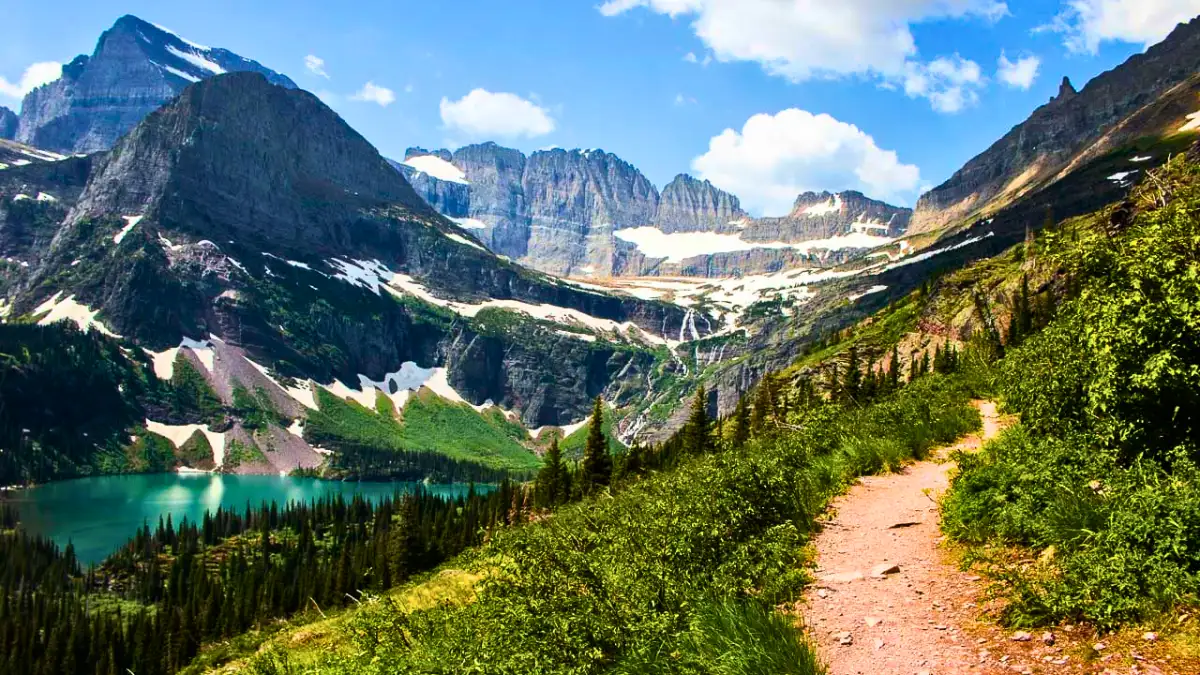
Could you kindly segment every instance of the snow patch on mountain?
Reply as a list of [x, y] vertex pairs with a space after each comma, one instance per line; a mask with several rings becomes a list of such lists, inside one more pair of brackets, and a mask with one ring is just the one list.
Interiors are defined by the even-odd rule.
[[418, 155], [405, 160], [403, 164], [437, 179], [462, 184], [469, 184], [465, 173], [453, 164], [433, 155]]
[[70, 321], [74, 323], [84, 332], [95, 330], [105, 335], [116, 338], [121, 338], [96, 318], [100, 310], [94, 310], [76, 301], [74, 294], [62, 299], [62, 292], [60, 291], [32, 311], [34, 316], [45, 315], [38, 321], [38, 325], [45, 326], [61, 321]]
[[213, 458], [215, 465], [219, 467], [223, 464], [225, 452], [225, 434], [211, 431], [207, 425], [194, 424], [190, 425], [172, 425], [156, 422], [146, 419], [145, 426], [151, 432], [164, 437], [171, 441], [178, 449], [191, 438], [196, 431], [200, 431], [209, 443], [213, 451]]
[[126, 222], [126, 224], [113, 238], [113, 242], [116, 244], [120, 244], [126, 236], [143, 218], [143, 216], [140, 215], [136, 216], [123, 216], [123, 218]]
[[812, 205], [801, 211], [801, 215], [812, 217], [817, 217], [829, 215], [840, 212], [843, 205], [841, 195], [835, 194], [827, 201]]

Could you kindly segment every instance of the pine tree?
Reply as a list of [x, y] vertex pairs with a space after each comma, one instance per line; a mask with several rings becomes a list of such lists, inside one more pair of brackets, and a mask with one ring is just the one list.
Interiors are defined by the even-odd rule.
[[843, 396], [847, 403], [859, 403], [862, 391], [863, 376], [859, 364], [858, 351], [856, 346], [851, 346], [849, 350], [846, 368], [846, 373], [842, 385]]
[[554, 437], [544, 459], [543, 466], [536, 479], [536, 486], [538, 493], [538, 501], [541, 506], [550, 507], [560, 505], [566, 501], [566, 492], [565, 488], [566, 476], [566, 468], [563, 461], [558, 439]]
[[887, 376], [886, 391], [893, 392], [899, 389], [902, 368], [898, 352], [898, 346], [893, 346]]
[[582, 489], [585, 494], [590, 494], [598, 488], [609, 484], [612, 472], [612, 461], [607, 442], [603, 432], [603, 398], [598, 396], [594, 402], [593, 410], [589, 425], [589, 433], [585, 448], [582, 470]]
[[773, 404], [771, 400], [771, 389], [765, 381], [772, 376], [769, 374], [764, 376], [764, 380], [759, 385], [756, 391], [751, 417], [751, 432], [754, 437], [760, 437], [770, 433], [773, 428]]
[[707, 393], [702, 385], [697, 390], [691, 408], [691, 412], [684, 429], [684, 452], [693, 455], [698, 455], [710, 453], [712, 449], [710, 422], [707, 409]]
[[734, 413], [733, 437], [732, 441], [734, 449], [739, 450], [743, 449], [750, 438], [751, 428], [751, 418], [749, 406], [744, 395], [739, 401]]

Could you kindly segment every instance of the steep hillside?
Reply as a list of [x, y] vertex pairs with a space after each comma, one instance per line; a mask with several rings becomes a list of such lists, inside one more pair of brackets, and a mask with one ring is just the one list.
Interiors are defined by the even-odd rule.
[[[912, 233], [928, 232], [990, 216], [1000, 207], [1045, 188], [1091, 160], [1143, 136], [1158, 136], [1175, 131], [1188, 121], [1186, 116], [1200, 108], [1200, 88], [1195, 77], [1195, 65], [1200, 55], [1200, 18], [1177, 27], [1166, 39], [1115, 68], [1094, 78], [1079, 92], [1065, 77], [1057, 96], [1033, 112], [1031, 116], [967, 164], [944, 183], [921, 197], [912, 220]], [[1156, 154], [1151, 157], [1155, 166], [1166, 158]], [[1171, 109], [1168, 115], [1161, 109], [1164, 103]]]
[[69, 154], [86, 153], [107, 149], [148, 114], [171, 99], [191, 83], [225, 72], [248, 71], [263, 74], [273, 83], [295, 88], [291, 80], [251, 60], [224, 49], [203, 46], [131, 15], [125, 15], [100, 36], [93, 54], [78, 56], [63, 68], [61, 77], [28, 93], [22, 102], [20, 122], [15, 134], [15, 140], [37, 147]]
[[[279, 446], [294, 442], [280, 429], [315, 406], [314, 385], [373, 402], [376, 391], [394, 398], [423, 386], [479, 407], [498, 405], [530, 428], [575, 423], [586, 416], [592, 397], [603, 393], [622, 406], [654, 387], [676, 341], [707, 333], [682, 307], [576, 287], [520, 268], [488, 252], [468, 233], [435, 213], [367, 142], [310, 93], [273, 85], [257, 73], [230, 73], [189, 86], [173, 103], [153, 113], [105, 154], [23, 164], [0, 172], [0, 246], [8, 256], [9, 316], [48, 324], [62, 319], [123, 339], [169, 365], [176, 353], [195, 354], [202, 373], [224, 405], [238, 407], [238, 388], [267, 396], [279, 417], [261, 430]], [[266, 441], [240, 422], [223, 441], [261, 448]], [[299, 447], [287, 462], [305, 467], [313, 451]], [[273, 456], [256, 457], [257, 470], [277, 470]]]

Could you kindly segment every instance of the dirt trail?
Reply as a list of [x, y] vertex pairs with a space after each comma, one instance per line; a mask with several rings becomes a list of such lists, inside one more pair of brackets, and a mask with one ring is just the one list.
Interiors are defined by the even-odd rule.
[[[898, 474], [865, 478], [833, 503], [834, 516], [815, 540], [818, 556], [817, 582], [807, 590], [803, 612], [808, 630], [833, 675], [932, 674], [1023, 672], [1027, 667], [1007, 656], [1001, 663], [999, 654], [980, 653], [1006, 638], [997, 634], [990, 640], [964, 630], [977, 624], [982, 583], [978, 577], [962, 572], [943, 559], [937, 499], [947, 487], [952, 463], [941, 461], [955, 448], [976, 448], [999, 432], [1002, 424], [993, 403], [978, 402], [984, 422], [982, 433], [968, 437], [952, 448], [941, 448], [930, 461], [917, 462]], [[1035, 672], [1046, 672], [1047, 662], [1040, 661]], [[878, 575], [891, 565], [899, 570]]]

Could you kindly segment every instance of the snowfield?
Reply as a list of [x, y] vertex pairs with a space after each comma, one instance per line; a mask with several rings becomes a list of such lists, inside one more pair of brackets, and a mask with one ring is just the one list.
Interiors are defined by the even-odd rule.
[[403, 164], [437, 179], [462, 184], [469, 184], [464, 172], [452, 164], [434, 155], [424, 155], [408, 158]]

